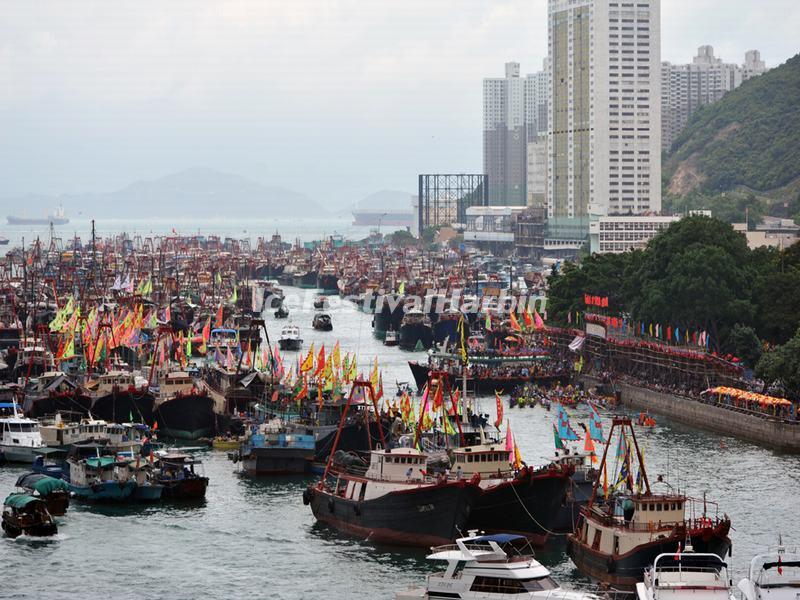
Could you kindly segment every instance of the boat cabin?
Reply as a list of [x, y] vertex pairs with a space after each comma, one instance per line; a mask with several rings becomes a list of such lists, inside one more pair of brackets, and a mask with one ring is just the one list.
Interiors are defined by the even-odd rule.
[[682, 495], [627, 495], [614, 498], [609, 505], [595, 505], [588, 509], [585, 516], [579, 523], [580, 530], [579, 535], [594, 550], [606, 554], [616, 555], [623, 554], [654, 538], [669, 537], [676, 525], [685, 522], [685, 506], [688, 499]]
[[0, 419], [0, 442], [3, 446], [18, 447], [41, 447], [43, 444], [38, 421], [19, 416], [14, 416]]
[[132, 373], [123, 371], [110, 371], [98, 377], [97, 390], [98, 395], [105, 395], [121, 390], [126, 390], [135, 386], [135, 378]]
[[107, 440], [107, 421], [88, 419], [83, 419], [79, 426], [79, 433], [81, 437], [80, 441], [97, 440]]
[[159, 374], [159, 397], [161, 400], [170, 398], [178, 394], [182, 394], [191, 393], [195, 386], [194, 380], [188, 372], [184, 371], [171, 371], [165, 373], [163, 372]]
[[414, 448], [394, 448], [396, 449], [372, 450], [370, 457], [370, 462], [365, 475], [366, 479], [404, 482], [413, 481], [418, 482], [423, 480], [426, 473], [426, 466], [427, 456]]
[[498, 478], [510, 476], [512, 471], [509, 459], [509, 453], [502, 444], [482, 444], [484, 445], [468, 446], [454, 449], [453, 470], [456, 474], [460, 473], [464, 478], [470, 478], [476, 473], [480, 475], [482, 479]]
[[230, 347], [232, 349], [238, 347], [238, 334], [236, 330], [232, 329], [226, 329], [219, 328], [211, 330], [209, 338], [209, 346], [213, 347], [226, 348]]
[[44, 444], [51, 447], [70, 445], [84, 440], [80, 424], [74, 422], [70, 423], [66, 423], [57, 418], [55, 422], [42, 425], [40, 429], [42, 438]]

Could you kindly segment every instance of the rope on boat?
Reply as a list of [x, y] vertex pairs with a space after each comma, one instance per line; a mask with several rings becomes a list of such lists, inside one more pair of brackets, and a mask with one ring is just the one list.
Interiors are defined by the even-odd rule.
[[549, 530], [536, 520], [533, 516], [528, 510], [524, 503], [519, 496], [515, 486], [512, 483], [511, 487], [518, 501], [532, 521], [541, 529], [549, 535], [558, 536], [566, 536], [566, 533], [559, 533]]

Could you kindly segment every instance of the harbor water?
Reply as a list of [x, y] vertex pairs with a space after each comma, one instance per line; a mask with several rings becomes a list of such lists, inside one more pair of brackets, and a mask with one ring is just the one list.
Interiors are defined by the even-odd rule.
[[[396, 591], [421, 582], [438, 565], [426, 564], [424, 550], [388, 548], [344, 536], [316, 523], [309, 508], [302, 503], [301, 493], [312, 477], [250, 479], [239, 474], [224, 452], [200, 452], [210, 484], [203, 504], [126, 507], [88, 506], [73, 502], [66, 516], [59, 519], [59, 535], [50, 540], [0, 538], [2, 598], [73, 599], [101, 598], [350, 599], [391, 599]], [[659, 474], [673, 486], [701, 499], [704, 493], [732, 518], [734, 580], [742, 576], [752, 555], [777, 542], [780, 534], [785, 541], [800, 542], [796, 500], [800, 490], [800, 456], [780, 455], [753, 444], [681, 426], [656, 416], [657, 425], [651, 429], [636, 428], [653, 486]], [[412, 381], [407, 360], [424, 360], [426, 355], [387, 348], [372, 336], [371, 316], [354, 310], [331, 310], [334, 330], [328, 333], [311, 330], [313, 308], [290, 305], [290, 319], [277, 322], [269, 311], [266, 318], [271, 340], [276, 341], [284, 324], [299, 324], [306, 351], [313, 340], [317, 351], [323, 342], [328, 352], [339, 339], [343, 351], [358, 352], [359, 370], [366, 372], [376, 355], [381, 366], [386, 394], [392, 396], [397, 382]], [[542, 464], [553, 454], [552, 413], [541, 408], [509, 408], [506, 400], [505, 412], [527, 464]], [[556, 538], [536, 554], [562, 582], [575, 584], [584, 582], [563, 552], [564, 537]], [[24, 467], [0, 466], [0, 493], [8, 493]], [[494, 397], [479, 398], [479, 409], [495, 418]], [[574, 427], [589, 414], [585, 407], [569, 409]], [[284, 289], [302, 299], [306, 290]], [[601, 411], [608, 430], [611, 411]], [[285, 353], [287, 365], [297, 354]]]

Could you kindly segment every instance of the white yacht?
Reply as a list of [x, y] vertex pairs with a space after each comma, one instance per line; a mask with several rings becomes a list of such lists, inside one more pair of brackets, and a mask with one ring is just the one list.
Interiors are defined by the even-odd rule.
[[787, 548], [781, 545], [765, 553], [757, 555], [752, 559], [747, 577], [738, 582], [738, 588], [742, 593], [745, 600], [797, 600], [800, 596], [800, 550], [796, 548]]
[[34, 460], [36, 451], [44, 447], [38, 421], [21, 416], [15, 409], [13, 416], [0, 418], [0, 460], [11, 462], [21, 462], [31, 464]]
[[427, 575], [426, 587], [397, 592], [395, 600], [421, 600], [439, 598], [452, 598], [488, 600], [506, 598], [549, 600], [597, 600], [598, 596], [588, 592], [563, 589], [551, 576], [549, 570], [533, 558], [533, 552], [527, 539], [523, 536], [507, 534], [479, 535], [470, 532], [471, 536], [457, 539], [455, 544], [432, 548], [432, 553], [426, 558], [448, 563], [445, 571]]
[[717, 554], [692, 552], [691, 547], [687, 547], [686, 551], [673, 554], [661, 554], [657, 556], [652, 566], [645, 570], [643, 582], [636, 583], [636, 592], [637, 600], [734, 600], [732, 585], [727, 564]]

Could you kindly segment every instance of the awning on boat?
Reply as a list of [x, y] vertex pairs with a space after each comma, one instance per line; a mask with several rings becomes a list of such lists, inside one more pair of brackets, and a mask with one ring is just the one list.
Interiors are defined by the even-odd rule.
[[783, 398], [779, 398], [735, 388], [723, 386], [707, 389], [704, 394], [708, 393], [729, 396], [736, 399], [752, 402], [757, 402], [762, 406], [791, 406], [791, 401]]
[[17, 487], [34, 490], [41, 496], [45, 496], [57, 490], [69, 490], [69, 487], [65, 481], [42, 474], [38, 473], [29, 473], [19, 477], [16, 483]]
[[31, 496], [27, 494], [10, 494], [5, 500], [3, 505], [8, 506], [15, 508], [22, 508], [32, 503], [42, 502], [42, 500], [38, 498]]

